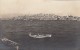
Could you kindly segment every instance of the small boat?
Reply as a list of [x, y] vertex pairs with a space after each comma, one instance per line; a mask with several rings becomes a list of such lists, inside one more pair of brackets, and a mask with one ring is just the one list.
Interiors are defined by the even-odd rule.
[[51, 37], [53, 35], [49, 34], [40, 34], [42, 35], [38, 34], [32, 35], [30, 32], [29, 36], [35, 38], [42, 38]]

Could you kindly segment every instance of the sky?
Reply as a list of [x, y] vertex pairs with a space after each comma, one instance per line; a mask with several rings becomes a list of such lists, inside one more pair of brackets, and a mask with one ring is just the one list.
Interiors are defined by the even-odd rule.
[[80, 1], [78, 0], [0, 0], [0, 17], [2, 17], [2, 15], [13, 15], [17, 14], [15, 15], [19, 14], [17, 15], [21, 14], [25, 15], [26, 14], [32, 14], [45, 13], [52, 13], [58, 15], [69, 15], [80, 16]]

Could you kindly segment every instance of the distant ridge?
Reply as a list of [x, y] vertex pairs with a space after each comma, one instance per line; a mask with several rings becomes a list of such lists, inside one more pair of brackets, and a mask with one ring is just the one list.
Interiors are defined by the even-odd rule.
[[76, 16], [69, 15], [67, 16], [61, 16], [53, 14], [48, 14], [38, 13], [40, 14], [36, 14], [24, 15], [13, 15], [13, 17], [9, 18], [2, 18], [2, 20], [29, 20], [33, 19], [42, 20], [75, 20], [80, 21], [80, 17]]

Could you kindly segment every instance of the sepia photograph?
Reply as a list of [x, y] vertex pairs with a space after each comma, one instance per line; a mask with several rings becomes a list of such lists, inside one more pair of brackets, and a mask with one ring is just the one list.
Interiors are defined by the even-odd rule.
[[0, 50], [80, 50], [80, 0], [0, 0]]

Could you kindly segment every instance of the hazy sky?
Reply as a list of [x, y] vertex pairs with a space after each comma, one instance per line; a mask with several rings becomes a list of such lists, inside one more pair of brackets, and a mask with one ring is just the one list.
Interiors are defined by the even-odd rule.
[[[71, 15], [80, 16], [80, 1], [79, 0], [75, 1], [76, 0], [71, 1], [67, 0], [69, 1], [63, 1], [49, 0], [0, 0], [0, 15], [5, 15], [6, 13], [6, 15], [11, 14], [30, 14], [43, 13], [52, 13], [62, 15]], [[2, 16], [0, 16], [0, 17], [1, 17]]]

